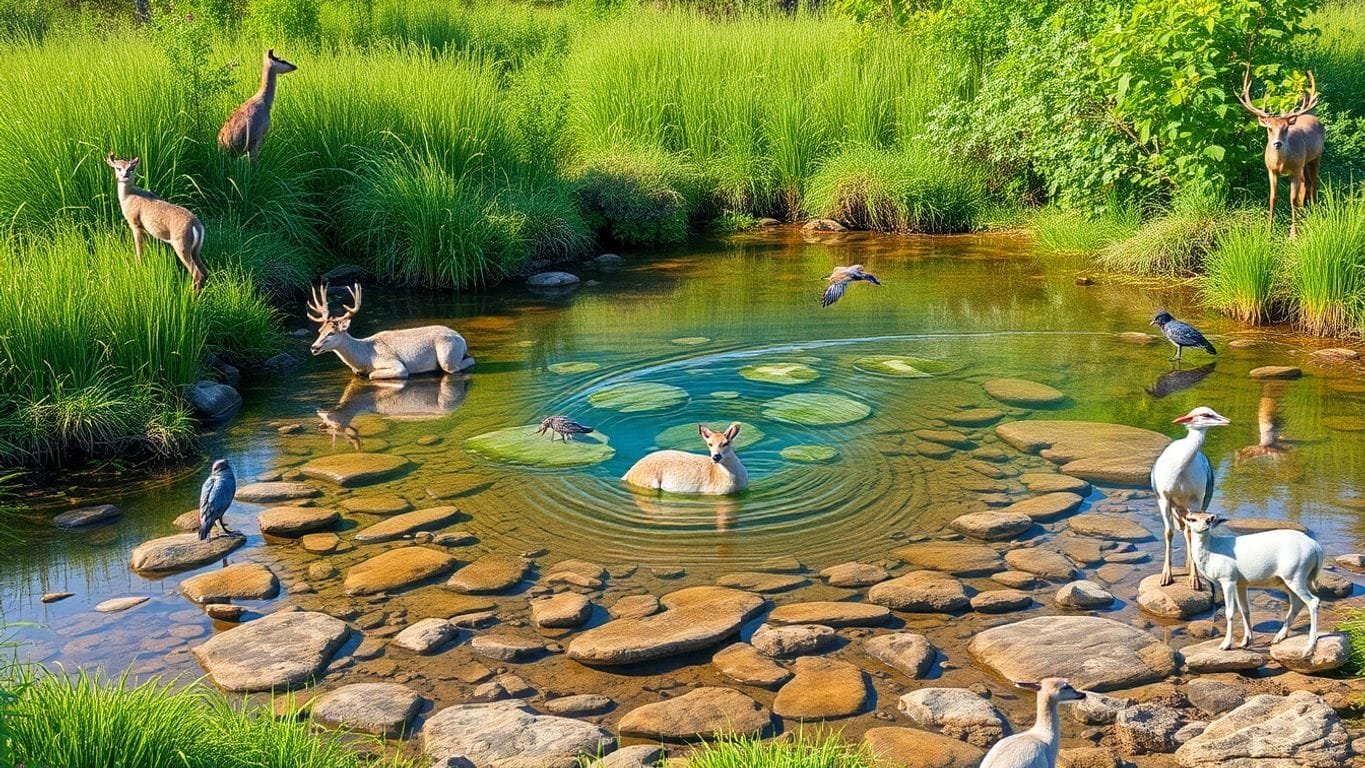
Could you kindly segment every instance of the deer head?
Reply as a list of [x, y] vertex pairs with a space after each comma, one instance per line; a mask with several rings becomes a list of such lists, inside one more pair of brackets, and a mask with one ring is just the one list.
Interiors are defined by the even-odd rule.
[[1259, 108], [1253, 104], [1250, 96], [1251, 80], [1250, 65], [1246, 65], [1242, 90], [1238, 98], [1243, 107], [1257, 117], [1258, 124], [1266, 129], [1268, 134], [1267, 151], [1278, 151], [1285, 148], [1288, 141], [1290, 128], [1295, 125], [1298, 118], [1315, 108], [1319, 95], [1316, 88], [1315, 78], [1311, 70], [1307, 72], [1308, 84], [1308, 91], [1301, 99], [1298, 107], [1290, 112], [1273, 114]]
[[325, 284], [321, 286], [313, 286], [312, 296], [307, 305], [309, 319], [320, 324], [319, 335], [310, 348], [313, 355], [320, 355], [337, 347], [344, 339], [349, 337], [348, 330], [351, 319], [358, 313], [361, 305], [361, 286], [357, 284], [347, 288], [352, 300], [351, 306], [343, 306], [345, 313], [337, 317], [332, 317], [329, 310], [327, 293], [328, 289]]
[[289, 73], [297, 70], [297, 66], [290, 62], [275, 55], [273, 49], [267, 49], [264, 59], [264, 63], [271, 73], [278, 75]]
[[111, 150], [106, 156], [104, 162], [113, 169], [117, 182], [121, 183], [132, 184], [135, 179], [137, 169], [141, 158], [135, 157], [128, 159], [118, 159]]

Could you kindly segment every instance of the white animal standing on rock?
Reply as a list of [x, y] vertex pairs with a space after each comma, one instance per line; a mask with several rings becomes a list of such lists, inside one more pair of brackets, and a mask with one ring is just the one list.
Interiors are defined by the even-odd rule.
[[348, 333], [350, 321], [359, 311], [361, 304], [361, 287], [356, 285], [347, 289], [353, 302], [340, 317], [332, 317], [328, 306], [326, 286], [316, 287], [308, 304], [309, 318], [320, 324], [318, 337], [311, 346], [311, 353], [316, 356], [332, 350], [355, 373], [373, 380], [406, 378], [410, 375], [440, 371], [455, 373], [474, 366], [474, 359], [468, 355], [466, 342], [458, 332], [444, 326], [427, 326], [417, 328], [383, 331], [362, 339], [357, 339]]
[[1163, 521], [1165, 545], [1161, 585], [1172, 585], [1172, 542], [1175, 529], [1184, 531], [1187, 549], [1186, 563], [1189, 587], [1197, 590], [1202, 588], [1191, 554], [1191, 535], [1183, 523], [1186, 513], [1206, 512], [1214, 491], [1214, 475], [1211, 463], [1201, 451], [1208, 429], [1229, 424], [1229, 420], [1208, 407], [1200, 406], [1173, 421], [1187, 426], [1187, 435], [1169, 444], [1156, 460], [1151, 473], [1151, 482]]
[[1075, 701], [1084, 699], [1087, 694], [1072, 687], [1065, 678], [1047, 678], [1037, 683], [1017, 682], [1018, 687], [1038, 692], [1036, 721], [1033, 727], [1027, 731], [1006, 738], [995, 744], [985, 756], [978, 768], [1056, 768], [1060, 745], [1060, 726], [1058, 720], [1058, 704], [1063, 701]]
[[133, 233], [136, 258], [141, 262], [144, 235], [148, 234], [170, 245], [179, 259], [191, 275], [195, 292], [201, 291], [206, 275], [206, 269], [200, 257], [205, 238], [205, 229], [199, 218], [187, 209], [164, 200], [134, 184], [140, 158], [119, 159], [111, 152], [106, 155], [105, 162], [114, 171], [120, 208]]
[[716, 495], [726, 495], [745, 490], [748, 482], [747, 472], [734, 452], [732, 442], [742, 429], [740, 423], [731, 423], [724, 432], [715, 432], [703, 425], [698, 425], [699, 434], [708, 447], [708, 455], [704, 456], [675, 450], [658, 451], [641, 458], [623, 477], [624, 481], [635, 486], [672, 493]]
[[1247, 587], [1283, 583], [1289, 598], [1289, 606], [1284, 625], [1272, 642], [1277, 643], [1288, 637], [1293, 622], [1304, 605], [1309, 609], [1310, 627], [1305, 656], [1311, 656], [1315, 650], [1318, 634], [1318, 599], [1314, 593], [1325, 555], [1316, 541], [1300, 531], [1281, 529], [1237, 536], [1212, 536], [1212, 528], [1226, 520], [1207, 513], [1186, 516], [1187, 527], [1192, 533], [1193, 555], [1200, 570], [1206, 577], [1219, 583], [1223, 593], [1227, 620], [1225, 637], [1219, 648], [1226, 650], [1232, 647], [1234, 614], [1240, 609], [1244, 633], [1240, 648], [1248, 647], [1252, 634]]
[[295, 65], [274, 55], [273, 49], [267, 49], [263, 58], [261, 82], [257, 92], [232, 113], [218, 133], [218, 145], [224, 151], [236, 155], [247, 155], [253, 164], [257, 161], [262, 141], [270, 126], [270, 115], [275, 95], [277, 76], [297, 70]]

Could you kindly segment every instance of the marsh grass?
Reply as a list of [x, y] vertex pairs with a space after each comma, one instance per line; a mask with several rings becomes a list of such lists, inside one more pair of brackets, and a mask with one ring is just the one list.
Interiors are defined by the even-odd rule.
[[792, 739], [764, 740], [753, 738], [730, 738], [704, 744], [688, 757], [686, 764], [689, 768], [873, 768], [878, 764], [865, 747], [847, 744], [837, 733], [810, 735], [803, 733]]
[[1108, 212], [1091, 216], [1078, 211], [1052, 206], [1037, 210], [1027, 217], [1027, 222], [1034, 236], [1035, 248], [1042, 253], [1052, 255], [1070, 254], [1085, 255], [1094, 255], [1109, 246], [1133, 235], [1140, 226], [1140, 216], [1136, 208], [1130, 207], [1113, 208]]
[[1277, 277], [1283, 270], [1287, 245], [1283, 238], [1268, 232], [1263, 224], [1248, 221], [1230, 228], [1220, 237], [1216, 246], [1205, 258], [1204, 274], [1199, 286], [1200, 292], [1206, 304], [1242, 322], [1261, 323], [1273, 319]]
[[1288, 275], [1289, 292], [1297, 307], [1296, 322], [1308, 332], [1321, 335], [1337, 335], [1365, 331], [1365, 200], [1359, 192], [1343, 193], [1329, 187], [1324, 189], [1317, 204], [1309, 208], [1294, 242]]
[[1206, 190], [1195, 190], [1176, 196], [1167, 210], [1150, 218], [1130, 235], [1103, 248], [1098, 255], [1099, 261], [1110, 271], [1146, 276], [1187, 277], [1199, 271], [1207, 254], [1215, 248], [1221, 235], [1246, 215], [1231, 211], [1223, 195]]
[[964, 169], [944, 164], [936, 155], [914, 151], [894, 152], [859, 146], [834, 155], [812, 174], [806, 186], [804, 207], [814, 216], [835, 219], [858, 228], [902, 232], [943, 233], [968, 231], [978, 228], [987, 205], [986, 192], [980, 177]]

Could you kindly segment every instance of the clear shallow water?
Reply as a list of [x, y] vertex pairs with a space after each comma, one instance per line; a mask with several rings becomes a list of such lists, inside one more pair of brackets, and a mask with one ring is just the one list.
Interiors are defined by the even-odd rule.
[[[0, 541], [0, 603], [7, 621], [39, 624], [19, 631], [34, 658], [144, 672], [199, 672], [187, 650], [217, 628], [175, 590], [183, 575], [149, 580], [127, 569], [128, 552], [143, 540], [176, 532], [169, 521], [194, 505], [209, 458], [230, 457], [243, 484], [258, 476], [290, 476], [309, 458], [353, 450], [400, 453], [417, 466], [399, 479], [362, 489], [323, 488], [323, 507], [365, 494], [399, 494], [418, 507], [455, 503], [479, 544], [455, 554], [546, 552], [541, 563], [578, 556], [608, 565], [640, 564], [644, 588], [659, 593], [789, 554], [815, 569], [854, 559], [879, 560], [905, 536], [941, 535], [956, 515], [983, 508], [980, 496], [997, 485], [1022, 498], [1022, 486], [1010, 479], [987, 483], [971, 466], [975, 450], [1004, 451], [1007, 475], [1048, 466], [1000, 443], [990, 428], [962, 428], [974, 446], [941, 458], [913, 430], [942, 428], [941, 416], [966, 405], [999, 408], [1011, 418], [1056, 418], [1120, 422], [1176, 434], [1170, 419], [1201, 403], [1215, 407], [1235, 423], [1212, 434], [1206, 450], [1219, 470], [1216, 508], [1236, 516], [1278, 517], [1306, 524], [1333, 555], [1365, 545], [1365, 527], [1351, 501], [1365, 495], [1365, 431], [1342, 431], [1365, 417], [1361, 366], [1321, 363], [1293, 338], [1243, 330], [1217, 317], [1204, 317], [1180, 291], [1111, 284], [1075, 286], [1076, 268], [1032, 259], [1027, 242], [1010, 235], [934, 239], [847, 235], [815, 239], [782, 229], [660, 254], [631, 254], [620, 272], [581, 271], [593, 283], [553, 298], [515, 286], [456, 299], [372, 288], [355, 330], [365, 334], [391, 325], [448, 324], [465, 334], [478, 364], [467, 379], [418, 379], [399, 389], [357, 382], [333, 355], [313, 359], [280, 380], [248, 382], [244, 413], [206, 441], [204, 461], [157, 477], [81, 476], [49, 495], [66, 499], [20, 523], [17, 540]], [[697, 423], [745, 422], [763, 436], [738, 452], [752, 478], [749, 492], [732, 499], [645, 497], [629, 492], [617, 479], [670, 428], [680, 427], [683, 449], [701, 452]], [[550, 413], [567, 413], [608, 435], [615, 455], [586, 467], [544, 468], [491, 461], [464, 448], [466, 439], [508, 427], [534, 424]], [[1127, 344], [1117, 333], [1143, 330], [1159, 306], [1196, 321], [1221, 349], [1213, 361], [1196, 351], [1173, 377], [1168, 346]], [[261, 505], [237, 504], [228, 521], [251, 537], [229, 560], [269, 563], [286, 586], [305, 580], [312, 555], [260, 536], [254, 522]], [[784, 422], [771, 412], [772, 400], [797, 393], [836, 395], [867, 407], [868, 416], [844, 424], [813, 426]], [[1059, 408], [1031, 412], [994, 403], [979, 384], [996, 376], [1025, 378], [1055, 386], [1069, 397]], [[595, 406], [593, 396], [636, 382], [676, 386], [687, 400], [667, 408], [626, 412]], [[83, 533], [56, 532], [45, 521], [66, 505], [118, 503], [126, 512], [118, 524]], [[834, 308], [819, 308], [820, 279], [833, 265], [862, 262], [887, 286], [854, 285]], [[901, 378], [860, 371], [857, 360], [883, 354], [940, 360], [948, 371], [924, 378]], [[341, 613], [377, 607], [343, 597], [334, 579], [311, 594], [279, 599]], [[767, 364], [807, 366], [818, 378], [799, 385], [753, 381], [739, 370]], [[1307, 375], [1299, 381], [1264, 383], [1248, 378], [1248, 370], [1267, 363], [1301, 365]], [[1258, 423], [1273, 410], [1286, 451], [1257, 457]], [[124, 614], [97, 614], [90, 609], [102, 599], [131, 594], [153, 595], [151, 602]], [[827, 463], [801, 464], [781, 457], [782, 448], [820, 444], [839, 453]], [[394, 608], [439, 611], [440, 600], [427, 591], [392, 598]], [[371, 545], [330, 556], [341, 570], [379, 550]], [[379, 518], [345, 512], [342, 535]], [[1132, 513], [1154, 531], [1161, 527], [1147, 503]], [[61, 590], [76, 596], [48, 606], [38, 602], [44, 592]], [[681, 579], [655, 579], [649, 570], [681, 566]], [[336, 437], [323, 433], [319, 409], [342, 430]], [[460, 491], [450, 502], [436, 502], [428, 489]], [[1262, 339], [1249, 348], [1228, 348], [1234, 337]], [[1134, 579], [1152, 570], [1148, 563], [1131, 570]]]

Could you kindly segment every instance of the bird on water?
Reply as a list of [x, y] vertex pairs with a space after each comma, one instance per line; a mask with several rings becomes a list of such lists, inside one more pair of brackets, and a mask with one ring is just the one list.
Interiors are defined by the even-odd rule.
[[214, 524], [217, 523], [225, 534], [234, 535], [233, 531], [229, 530], [223, 520], [223, 516], [231, 504], [236, 492], [236, 483], [233, 471], [228, 461], [220, 458], [213, 463], [210, 476], [202, 485], [199, 507], [199, 524], [198, 537], [201, 541], [207, 539]]
[[1165, 544], [1161, 586], [1172, 585], [1172, 541], [1175, 530], [1181, 530], [1185, 536], [1187, 551], [1186, 567], [1189, 587], [1197, 590], [1201, 588], [1197, 570], [1191, 558], [1191, 532], [1185, 523], [1185, 515], [1207, 512], [1214, 492], [1214, 475], [1212, 465], [1202, 450], [1208, 429], [1228, 425], [1231, 421], [1207, 406], [1199, 406], [1173, 421], [1187, 427], [1187, 435], [1170, 443], [1156, 459], [1151, 474], [1151, 483], [1163, 521]]
[[1164, 335], [1176, 348], [1176, 354], [1170, 359], [1179, 361], [1185, 347], [1201, 348], [1213, 355], [1217, 354], [1215, 347], [1207, 340], [1201, 332], [1190, 325], [1176, 319], [1169, 313], [1163, 310], [1156, 315], [1149, 325], [1158, 326]]
[[877, 286], [883, 285], [875, 276], [865, 271], [861, 263], [849, 266], [843, 267], [836, 267], [829, 275], [824, 278], [829, 284], [822, 297], [821, 303], [823, 307], [827, 307], [838, 301], [843, 295], [848, 285], [853, 282], [864, 281]]

